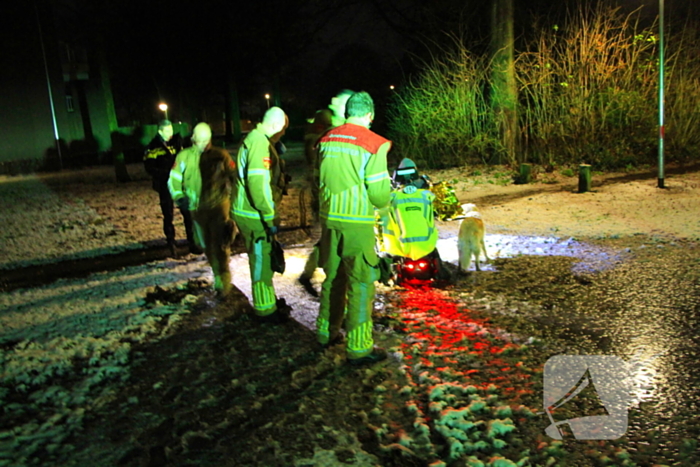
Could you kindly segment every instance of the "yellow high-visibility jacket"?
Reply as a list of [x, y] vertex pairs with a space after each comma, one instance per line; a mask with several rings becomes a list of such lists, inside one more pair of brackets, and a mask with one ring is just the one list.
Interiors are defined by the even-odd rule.
[[383, 211], [381, 215], [383, 248], [389, 255], [407, 257], [415, 261], [429, 254], [436, 248], [438, 233], [434, 221], [433, 201], [435, 197], [431, 191], [426, 189], [418, 189], [412, 185], [408, 185], [402, 189], [392, 192], [389, 208]]

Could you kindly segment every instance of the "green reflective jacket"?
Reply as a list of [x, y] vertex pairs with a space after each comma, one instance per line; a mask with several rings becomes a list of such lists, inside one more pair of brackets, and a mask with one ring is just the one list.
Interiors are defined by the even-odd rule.
[[201, 154], [194, 145], [181, 151], [177, 155], [169, 176], [168, 183], [168, 187], [172, 197], [175, 202], [184, 197], [187, 197], [190, 211], [195, 211], [199, 204], [201, 189], [201, 175], [199, 166]]
[[390, 180], [387, 169], [387, 154], [391, 146], [391, 142], [362, 126], [351, 123], [347, 123], [329, 131], [320, 138], [319, 145], [320, 169], [320, 218], [328, 228], [344, 228], [354, 225], [375, 225], [375, 208], [382, 208], [388, 204], [390, 192]]
[[280, 159], [274, 147], [259, 126], [247, 135], [238, 151], [236, 163], [237, 177], [233, 210], [235, 216], [244, 218], [260, 220], [270, 226], [274, 226], [275, 210], [275, 203], [281, 199], [281, 191], [278, 187], [280, 177], [282, 177]]

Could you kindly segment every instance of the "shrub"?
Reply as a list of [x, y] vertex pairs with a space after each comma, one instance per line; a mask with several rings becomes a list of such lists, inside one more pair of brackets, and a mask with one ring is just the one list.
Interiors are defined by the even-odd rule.
[[618, 10], [601, 6], [590, 10], [582, 9], [570, 16], [564, 26], [547, 28], [518, 56], [516, 68], [521, 92], [521, 119], [526, 152], [533, 162], [545, 164], [588, 163], [601, 166], [617, 166], [623, 158], [653, 144], [655, 140], [656, 106], [655, 97], [658, 71], [655, 60], [657, 53], [657, 39], [650, 30], [640, 30], [633, 16], [621, 17]]
[[[659, 43], [655, 25], [644, 27], [640, 25], [638, 12], [623, 16], [619, 9], [600, 5], [592, 8], [583, 7], [570, 15], [561, 27], [557, 25], [539, 28], [541, 32], [514, 56], [519, 90], [519, 107], [518, 111], [520, 150], [524, 160], [547, 166], [589, 163], [600, 169], [649, 164], [656, 160], [658, 144], [658, 123]], [[455, 41], [453, 48], [426, 65], [422, 73], [396, 94], [389, 111], [391, 136], [404, 154], [433, 168], [495, 161], [505, 153], [499, 137], [500, 122], [491, 110], [488, 98], [490, 63], [485, 58], [471, 54], [461, 42]], [[688, 25], [666, 35], [665, 80], [666, 151], [668, 160], [692, 157], [700, 147], [700, 44], [697, 31]]]
[[394, 95], [394, 101], [389, 105], [390, 135], [400, 149], [403, 155], [432, 168], [438, 168], [475, 163], [487, 163], [499, 146], [491, 120], [491, 114], [485, 94], [485, 88], [488, 64], [484, 58], [470, 53], [456, 40], [455, 47], [426, 66], [423, 73]]

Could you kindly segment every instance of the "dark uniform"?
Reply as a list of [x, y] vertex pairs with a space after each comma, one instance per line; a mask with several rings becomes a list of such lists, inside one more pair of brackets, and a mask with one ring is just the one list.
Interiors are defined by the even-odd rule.
[[[156, 134], [147, 147], [144, 157], [145, 169], [152, 178], [152, 187], [158, 193], [163, 220], [163, 231], [169, 246], [174, 250], [175, 244], [175, 229], [173, 224], [174, 216], [174, 203], [168, 187], [169, 175], [177, 154], [182, 148], [182, 141], [179, 135], [174, 135], [168, 142], [164, 141], [160, 134]], [[188, 243], [191, 248], [195, 245], [193, 237], [191, 216], [188, 210], [180, 209], [184, 222]]]

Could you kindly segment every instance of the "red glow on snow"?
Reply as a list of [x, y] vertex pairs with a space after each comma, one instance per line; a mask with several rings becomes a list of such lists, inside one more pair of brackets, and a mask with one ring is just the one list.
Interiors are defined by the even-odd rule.
[[[533, 393], [531, 375], [516, 356], [520, 346], [495, 336], [493, 327], [486, 320], [473, 318], [470, 311], [450, 297], [446, 292], [433, 288], [423, 287], [407, 289], [398, 293], [399, 305], [408, 336], [401, 349], [406, 358], [420, 365], [421, 374], [406, 373], [410, 383], [423, 387], [427, 384], [434, 385], [436, 381], [473, 385], [483, 391], [490, 391], [490, 386], [495, 385], [498, 393], [505, 393], [516, 400], [522, 395]], [[409, 263], [406, 267], [417, 267]]]

